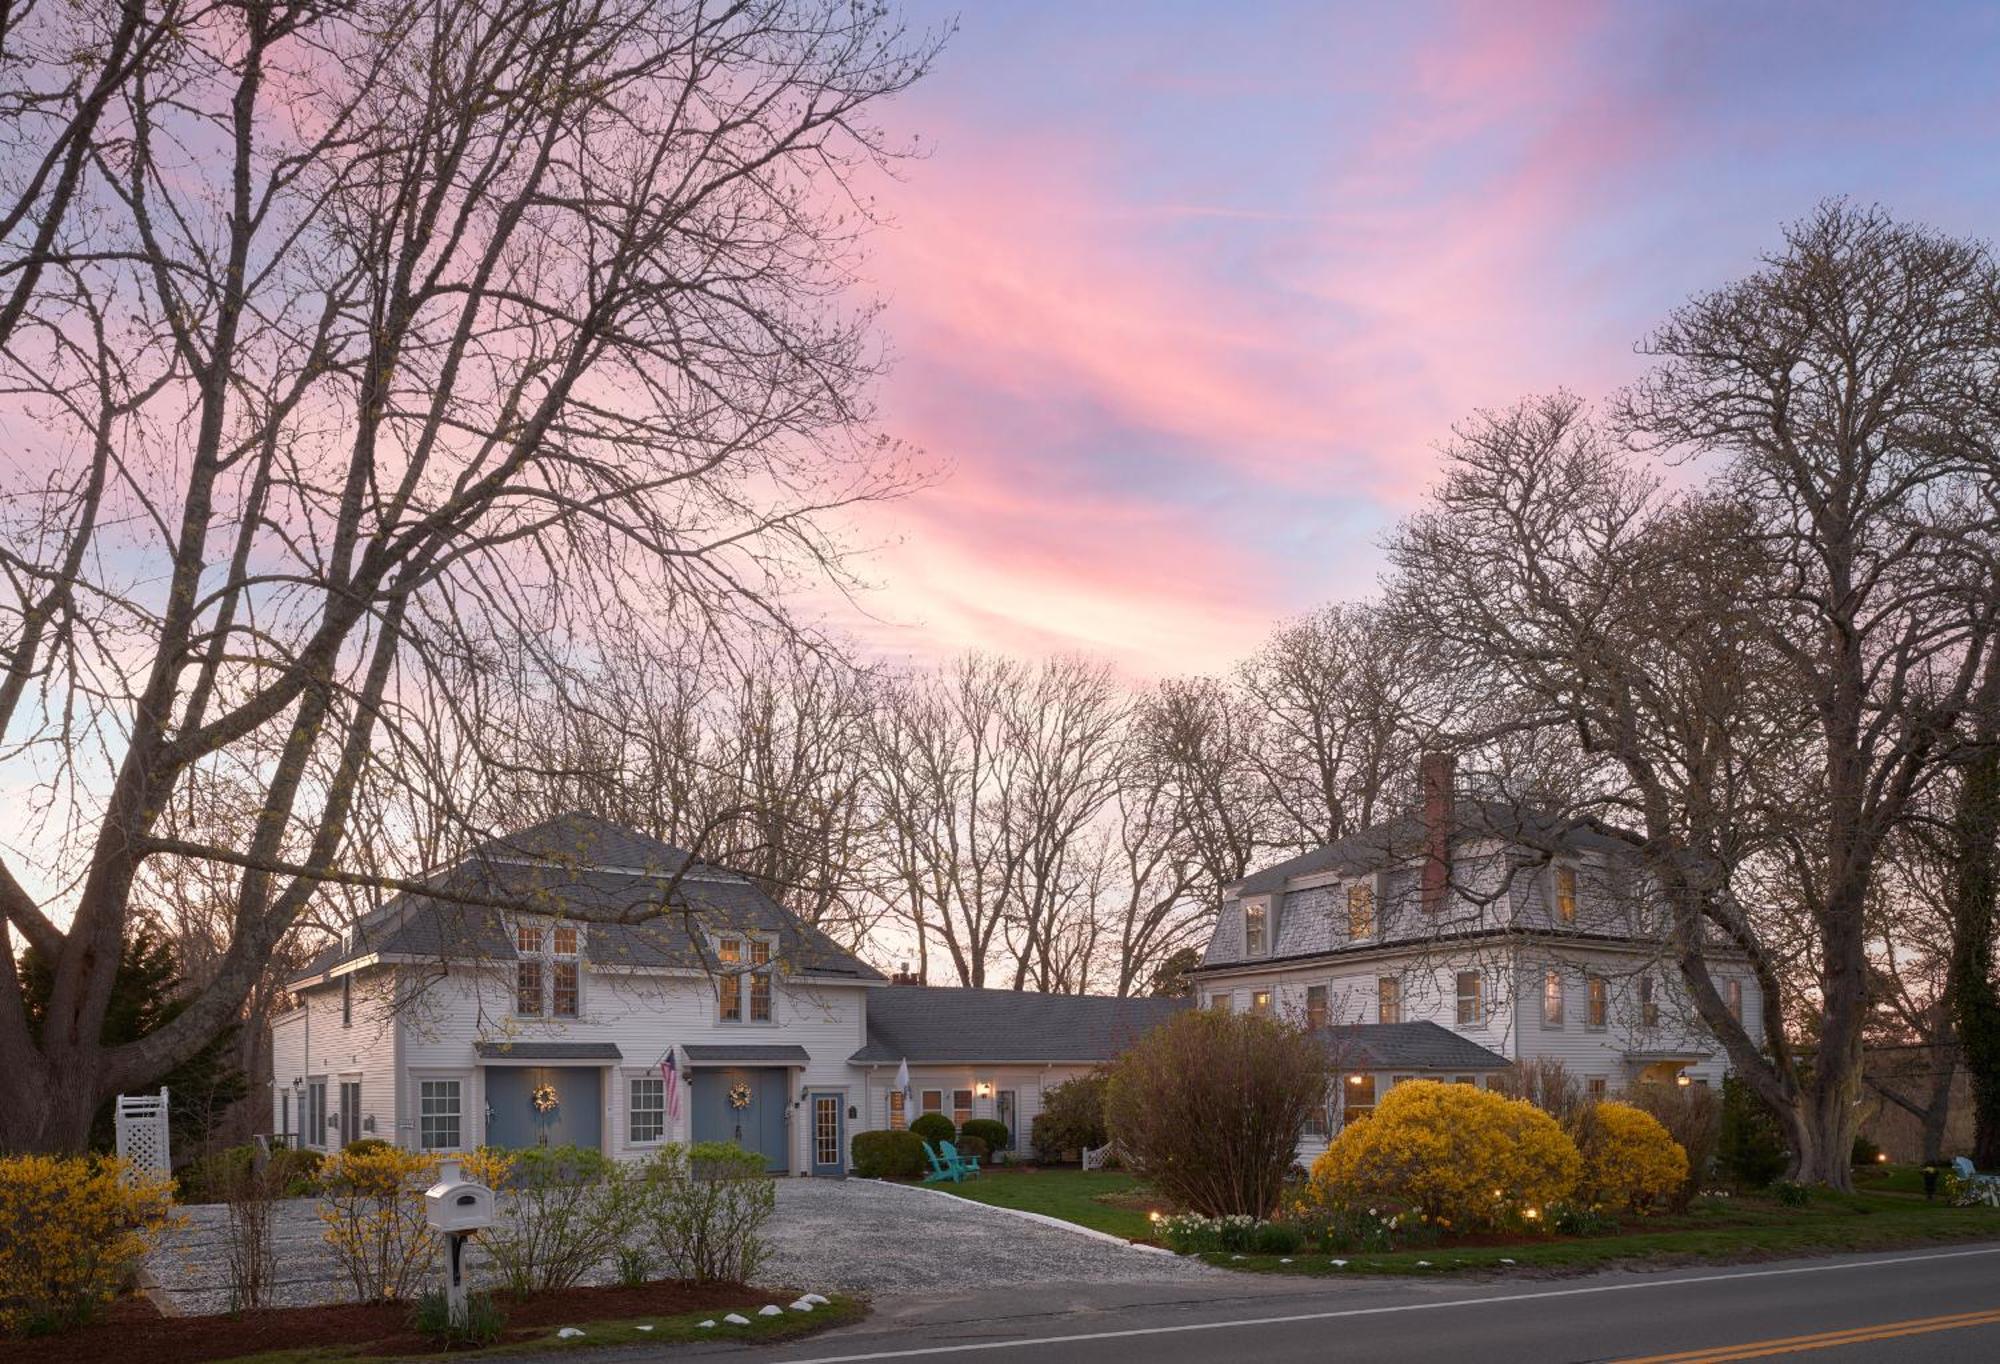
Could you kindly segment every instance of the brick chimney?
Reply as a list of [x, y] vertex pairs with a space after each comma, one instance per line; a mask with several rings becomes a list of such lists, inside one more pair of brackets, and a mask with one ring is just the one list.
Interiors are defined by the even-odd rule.
[[1419, 776], [1423, 838], [1420, 902], [1425, 915], [1435, 915], [1443, 912], [1447, 900], [1450, 876], [1455, 762], [1452, 754], [1427, 750], [1420, 759]]

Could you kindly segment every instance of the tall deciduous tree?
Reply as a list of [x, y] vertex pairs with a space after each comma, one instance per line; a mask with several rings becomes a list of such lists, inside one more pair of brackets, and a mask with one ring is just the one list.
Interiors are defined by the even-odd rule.
[[[463, 657], [506, 648], [529, 664], [590, 639], [664, 637], [746, 617], [768, 620], [786, 583], [838, 564], [823, 512], [904, 485], [898, 461], [860, 430], [875, 360], [870, 310], [843, 303], [866, 210], [853, 172], [890, 153], [876, 108], [921, 75], [936, 44], [906, 35], [884, 8], [835, 0], [633, 0], [526, 6], [495, 0], [277, 3], [119, 9], [114, 22], [77, 28], [74, 7], [36, 6], [8, 36], [0, 105], [37, 111], [9, 126], [0, 227], [0, 372], [29, 442], [7, 470], [0, 712], [11, 785], [36, 783], [49, 805], [42, 867], [0, 867], [0, 916], [52, 965], [45, 1026], [29, 1031], [12, 952], [0, 952], [0, 1147], [75, 1147], [104, 1097], [194, 1054], [234, 1019], [275, 948], [328, 882], [364, 876], [341, 865], [358, 805], [404, 803], [413, 823], [470, 824], [448, 769], [479, 750], [446, 677]], [[138, 882], [162, 858], [234, 867], [229, 946], [185, 1009], [143, 1038], [108, 1046], [103, 1028]], [[187, 787], [226, 776], [256, 791], [247, 837], [212, 839], [165, 817]], [[69, 82], [16, 57], [78, 39]]]
[[[1749, 278], [1686, 304], [1646, 345], [1660, 365], [1619, 404], [1618, 425], [1638, 447], [1717, 465], [1701, 494], [1675, 493], [1644, 477], [1594, 432], [1575, 400], [1559, 398], [1480, 420], [1462, 431], [1434, 510], [1415, 518], [1396, 541], [1403, 611], [1500, 683], [1520, 690], [1624, 773], [1651, 875], [1670, 906], [1673, 948], [1692, 1000], [1737, 1070], [1785, 1120], [1799, 1176], [1845, 1188], [1860, 1085], [1867, 998], [1867, 899], [1882, 848], [1971, 712], [1991, 624], [1989, 489], [1996, 445], [2000, 280], [1987, 250], [1835, 202], [1788, 231], [1785, 247]], [[1811, 991], [1823, 1016], [1810, 1069], [1801, 1066], [1782, 1031], [1777, 964], [1754, 914], [1733, 892], [1740, 869], [1757, 856], [1783, 859], [1810, 916]], [[1764, 1036], [1749, 1035], [1716, 992], [1705, 958], [1712, 936], [1748, 951], [1766, 996]]]

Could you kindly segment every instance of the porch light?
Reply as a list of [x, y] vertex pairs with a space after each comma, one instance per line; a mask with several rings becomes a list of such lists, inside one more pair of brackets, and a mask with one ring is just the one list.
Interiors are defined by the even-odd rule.
[[1358, 1086], [1364, 1084], [1367, 1076], [1359, 1073], [1349, 1075], [1347, 1079], [1347, 1083], [1352, 1086]]
[[1676, 1079], [1676, 1084], [1681, 1087], [1689, 1087], [1693, 1084], [1692, 1077], [1683, 1071], [1677, 1074]]
[[977, 1096], [983, 1099], [992, 1097], [993, 1091], [993, 1087], [991, 1082], [978, 1082], [976, 1086]]

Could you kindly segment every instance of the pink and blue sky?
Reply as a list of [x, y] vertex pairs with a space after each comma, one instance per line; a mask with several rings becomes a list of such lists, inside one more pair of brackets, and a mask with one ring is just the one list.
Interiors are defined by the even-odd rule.
[[960, 22], [934, 76], [892, 111], [930, 150], [880, 196], [894, 225], [876, 238], [868, 274], [884, 299], [896, 367], [879, 391], [884, 425], [946, 471], [929, 491], [867, 515], [869, 642], [886, 653], [934, 656], [966, 647], [1100, 652], [1136, 678], [1227, 668], [1283, 617], [1372, 588], [1382, 532], [1421, 497], [1450, 424], [1472, 411], [1560, 385], [1596, 397], [1638, 374], [1634, 343], [1679, 299], [1745, 272], [1820, 197], [1845, 194], [1960, 235], [1991, 237], [2000, 213], [2000, 5], [1170, 4], [1112, 0], [951, 6], [915, 0], [913, 23]]

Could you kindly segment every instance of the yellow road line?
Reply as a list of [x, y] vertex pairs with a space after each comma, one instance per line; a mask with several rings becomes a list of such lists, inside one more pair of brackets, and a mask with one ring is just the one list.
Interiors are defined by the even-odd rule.
[[1970, 1327], [2000, 1324], [2000, 1308], [1980, 1311], [1893, 1322], [1835, 1331], [1624, 1359], [1614, 1364], [1725, 1364], [1729, 1361], [1747, 1360]]

